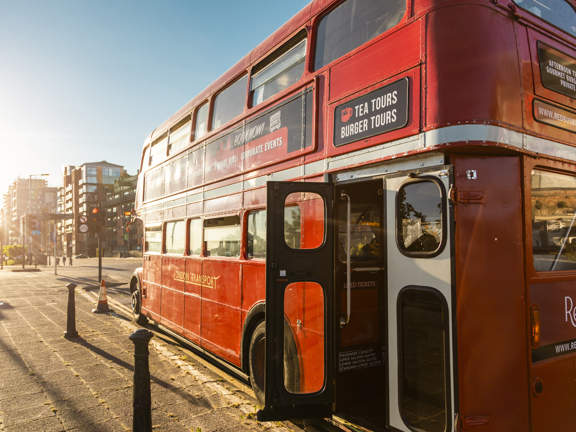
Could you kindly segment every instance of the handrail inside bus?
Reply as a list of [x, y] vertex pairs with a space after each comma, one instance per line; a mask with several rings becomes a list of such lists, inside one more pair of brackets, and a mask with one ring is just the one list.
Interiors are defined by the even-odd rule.
[[346, 255], [347, 259], [346, 263], [347, 297], [347, 318], [341, 317], [340, 322], [340, 327], [343, 328], [349, 323], [351, 315], [351, 250], [350, 246], [351, 238], [351, 201], [350, 196], [345, 193], [343, 190], [341, 194], [341, 199], [347, 199], [347, 226], [346, 249]]

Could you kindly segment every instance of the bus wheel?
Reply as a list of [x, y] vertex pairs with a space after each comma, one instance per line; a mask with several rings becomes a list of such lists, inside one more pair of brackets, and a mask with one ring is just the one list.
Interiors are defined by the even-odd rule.
[[257, 326], [252, 335], [249, 350], [249, 362], [250, 382], [255, 395], [260, 404], [264, 404], [265, 364], [265, 322], [261, 321]]
[[[258, 401], [264, 405], [265, 385], [265, 322], [261, 321], [257, 326], [252, 336], [249, 351], [249, 357], [250, 379], [252, 388]], [[284, 383], [286, 390], [292, 393], [300, 393], [300, 371], [297, 348], [290, 327], [285, 320], [284, 325]]]
[[140, 290], [138, 284], [132, 289], [132, 302], [131, 300], [133, 317], [134, 321], [140, 325], [144, 325], [148, 323], [147, 318], [141, 314], [141, 303]]

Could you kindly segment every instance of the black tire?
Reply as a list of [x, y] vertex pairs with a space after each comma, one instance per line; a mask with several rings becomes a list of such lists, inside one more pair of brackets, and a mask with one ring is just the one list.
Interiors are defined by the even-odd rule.
[[[263, 321], [256, 326], [251, 338], [249, 350], [249, 369], [251, 385], [256, 397], [260, 404], [264, 405], [265, 401], [265, 342], [266, 338], [265, 333], [265, 322]], [[284, 384], [287, 390], [292, 393], [300, 393], [300, 372], [297, 348], [291, 331], [287, 322], [285, 320], [284, 325]]]
[[252, 335], [249, 348], [249, 363], [250, 383], [256, 397], [260, 404], [264, 405], [265, 385], [265, 322], [261, 321], [256, 327]]
[[137, 282], [132, 289], [132, 298], [131, 302], [132, 306], [133, 320], [138, 324], [143, 326], [147, 324], [148, 320], [141, 312], [141, 298], [139, 286]]

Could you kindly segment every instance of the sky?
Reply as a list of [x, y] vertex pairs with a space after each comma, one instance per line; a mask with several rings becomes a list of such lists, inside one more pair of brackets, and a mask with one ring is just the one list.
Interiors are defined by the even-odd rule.
[[62, 186], [62, 167], [105, 160], [123, 166], [131, 175], [136, 173], [144, 140], [157, 127], [305, 6], [308, 0], [0, 0], [0, 195], [4, 194], [15, 179], [47, 174], [48, 186]]

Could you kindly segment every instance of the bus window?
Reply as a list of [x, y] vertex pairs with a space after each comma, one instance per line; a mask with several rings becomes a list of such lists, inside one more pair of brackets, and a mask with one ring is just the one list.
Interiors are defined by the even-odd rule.
[[177, 159], [165, 166], [165, 190], [164, 195], [168, 195], [185, 189], [187, 185], [186, 186], [187, 176], [187, 167], [188, 157], [184, 156]]
[[194, 140], [198, 140], [202, 138], [206, 134], [207, 130], [208, 106], [207, 102], [197, 110], [196, 117]]
[[576, 177], [533, 169], [531, 179], [532, 236], [533, 246], [533, 263], [536, 271], [553, 271], [576, 270]]
[[202, 248], [202, 219], [192, 219], [190, 222], [190, 233], [189, 235], [190, 255], [200, 255]]
[[397, 25], [403, 17], [406, 7], [406, 0], [391, 0], [387, 1], [377, 0], [367, 0], [363, 1], [347, 0], [323, 17], [318, 24], [315, 54], [315, 70], [319, 69]]
[[301, 41], [294, 46], [293, 42], [272, 55], [272, 59], [267, 59], [263, 61], [261, 65], [257, 65], [251, 79], [250, 90], [252, 93], [252, 107], [258, 104], [280, 92], [295, 83], [302, 77], [304, 70], [304, 62], [306, 54], [306, 34], [304, 33]]
[[447, 422], [446, 416], [447, 408], [446, 348], [445, 343], [448, 339], [444, 317], [448, 315], [445, 304], [440, 293], [432, 289], [409, 287], [402, 290], [399, 295], [399, 313], [398, 322], [400, 339], [399, 356], [401, 370], [400, 391], [401, 410], [409, 424], [416, 430], [432, 432], [442, 432], [446, 430]]
[[178, 151], [187, 146], [189, 141], [191, 124], [189, 117], [187, 120], [184, 120], [184, 124], [178, 125], [176, 126], [170, 131], [168, 149], [168, 153], [169, 155], [177, 153]]
[[288, 246], [293, 249], [315, 249], [321, 246], [324, 240], [325, 223], [324, 204], [322, 197], [314, 193], [292, 193], [286, 198], [285, 205], [284, 227], [285, 241]]
[[162, 227], [161, 224], [145, 226], [145, 252], [156, 252], [160, 253], [162, 250]]
[[165, 234], [166, 253], [183, 254], [185, 250], [186, 234], [186, 226], [185, 221], [174, 221], [172, 222], [167, 222], [166, 225], [164, 234]]
[[259, 210], [261, 211], [250, 212], [248, 216], [247, 239], [247, 256], [250, 258], [266, 258], [266, 210]]
[[573, 7], [566, 0], [514, 0], [515, 3], [523, 9], [537, 16], [550, 23], [571, 34], [576, 36], [576, 13]]
[[239, 115], [242, 113], [245, 105], [245, 100], [247, 81], [247, 75], [245, 75], [239, 79], [215, 97], [213, 110], [212, 125], [211, 130], [216, 129]]
[[161, 197], [163, 193], [164, 168], [161, 168], [154, 171], [145, 174], [144, 197], [144, 201], [147, 201]]
[[[352, 262], [373, 262], [378, 261], [381, 255], [380, 247], [381, 219], [380, 213], [376, 206], [357, 203], [352, 203], [351, 210], [351, 231], [350, 256]], [[347, 219], [347, 206], [340, 206], [339, 215], [339, 221], [345, 221], [340, 223], [338, 228], [339, 250], [339, 259], [344, 263], [347, 258], [346, 252], [347, 236], [347, 226], [345, 222]]]
[[439, 252], [442, 245], [443, 226], [442, 219], [442, 195], [439, 186], [433, 181], [415, 181], [401, 187], [398, 193], [397, 210], [397, 243], [401, 251], [407, 256], [432, 256]]
[[206, 243], [206, 252], [207, 256], [238, 257], [240, 254], [240, 241], [241, 237], [240, 216], [230, 216], [204, 220], [204, 240]]
[[164, 135], [164, 137], [152, 143], [150, 152], [149, 165], [151, 166], [163, 159], [166, 154], [167, 149], [168, 137]]

